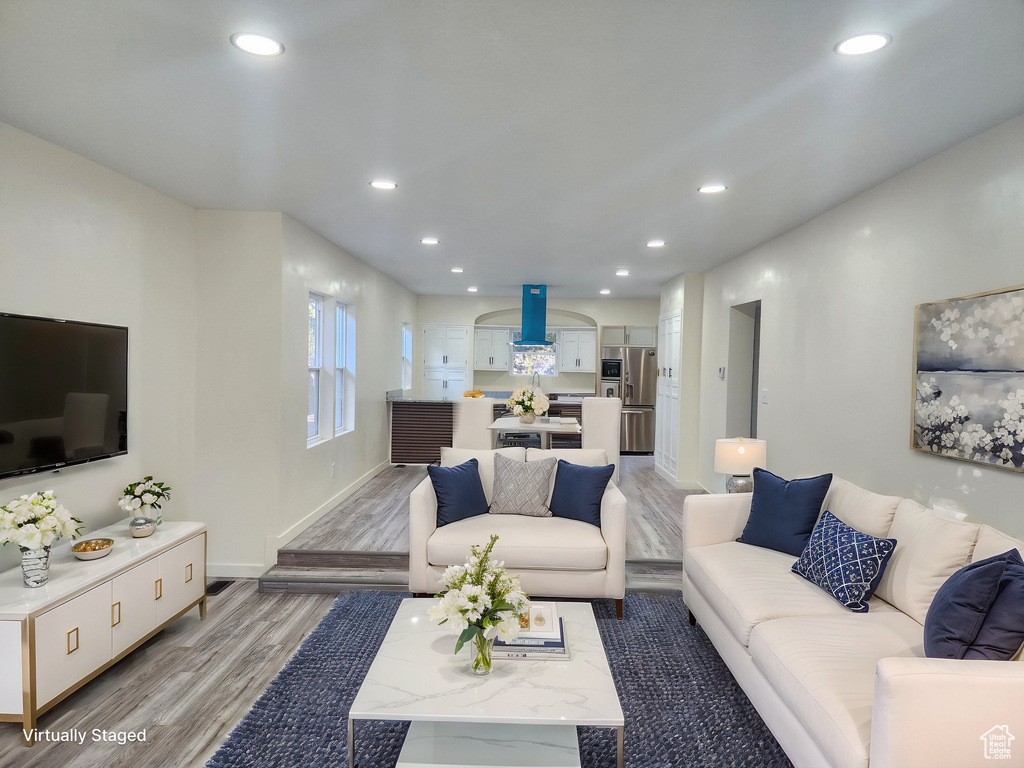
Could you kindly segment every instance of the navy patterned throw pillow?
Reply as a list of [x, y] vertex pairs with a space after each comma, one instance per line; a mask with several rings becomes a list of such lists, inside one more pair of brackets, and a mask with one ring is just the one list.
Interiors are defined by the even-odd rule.
[[826, 510], [811, 533], [807, 546], [796, 563], [792, 566], [792, 570], [831, 594], [841, 603], [854, 612], [867, 612], [869, 600], [875, 591], [886, 565], [896, 546], [896, 540], [873, 537], [850, 527]]

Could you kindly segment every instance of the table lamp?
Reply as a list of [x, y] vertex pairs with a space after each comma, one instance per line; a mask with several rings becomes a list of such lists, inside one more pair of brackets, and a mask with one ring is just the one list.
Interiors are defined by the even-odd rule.
[[732, 475], [726, 485], [727, 492], [732, 493], [753, 492], [752, 469], [756, 466], [764, 466], [766, 454], [766, 440], [738, 437], [736, 438], [725, 438], [716, 440], [714, 463], [714, 472]]

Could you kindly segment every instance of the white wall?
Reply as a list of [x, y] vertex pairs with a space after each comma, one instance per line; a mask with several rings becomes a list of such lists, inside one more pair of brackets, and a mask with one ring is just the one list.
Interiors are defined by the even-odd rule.
[[[196, 210], [52, 144], [0, 122], [0, 311], [128, 326], [130, 342], [129, 403], [129, 455], [59, 471], [0, 481], [0, 504], [30, 491], [53, 488], [62, 502], [93, 531], [124, 517], [115, 502], [124, 486], [150, 473], [173, 487], [172, 499], [163, 509], [167, 519], [194, 519], [195, 499], [192, 482], [195, 439], [196, 253]], [[20, 555], [10, 544], [0, 554], [0, 569], [15, 566]]]
[[[296, 534], [389, 464], [390, 430], [385, 390], [401, 388], [402, 323], [416, 320], [416, 295], [285, 215], [283, 256], [278, 265], [281, 275], [280, 367], [275, 378], [281, 383], [280, 413], [282, 426], [280, 468], [283, 499], [269, 520], [267, 558]], [[312, 290], [354, 305], [356, 328], [356, 398], [354, 430], [307, 448], [306, 425], [308, 294]], [[325, 313], [325, 323], [333, 323], [333, 305]], [[333, 379], [327, 377], [323, 385], [333, 387]], [[323, 431], [333, 434], [333, 422]]]
[[1024, 117], [1018, 117], [920, 164], [802, 226], [706, 274], [705, 283], [699, 480], [709, 489], [724, 490], [725, 477], [712, 471], [714, 439], [726, 436], [727, 383], [717, 379], [716, 370], [728, 359], [730, 307], [761, 299], [760, 387], [769, 389], [769, 404], [759, 405], [758, 434], [768, 441], [768, 468], [786, 477], [832, 472], [873, 490], [912, 497], [926, 504], [965, 511], [974, 520], [986, 522], [1017, 536], [1024, 536], [1024, 518], [1019, 513], [1024, 474], [926, 455], [909, 449], [912, 418], [914, 309], [917, 304], [1024, 284]]
[[[257, 576], [273, 561], [276, 549], [361, 484], [388, 460], [390, 440], [384, 390], [400, 386], [401, 322], [416, 320], [415, 295], [281, 213], [198, 211], [47, 142], [0, 123], [0, 311], [128, 325], [130, 336], [129, 411], [129, 455], [48, 474], [0, 481], [0, 503], [32, 490], [54, 488], [62, 502], [92, 530], [124, 518], [115, 501], [125, 485], [150, 473], [174, 487], [164, 517], [203, 521], [209, 526], [210, 575]], [[357, 396], [355, 430], [307, 450], [305, 436], [307, 295], [311, 289], [355, 303], [357, 315]], [[0, 568], [16, 566], [20, 554], [10, 547], [0, 553]]]
[[202, 211], [198, 213], [198, 325], [196, 405], [196, 494], [199, 501], [193, 518], [207, 523], [209, 573], [230, 576], [254, 576], [264, 571], [264, 540], [275, 516], [282, 507], [281, 458], [283, 389], [279, 366], [281, 343], [281, 262], [283, 226], [281, 213]]
[[[521, 321], [521, 298], [504, 298], [429, 296], [418, 296], [416, 324], [414, 331], [413, 397], [419, 395], [422, 379], [422, 324], [452, 324], [473, 326], [479, 316], [490, 315], [485, 323], [496, 325], [506, 324], [518, 326]], [[657, 325], [659, 305], [657, 300], [607, 299], [549, 299], [547, 301], [548, 327], [584, 326], [578, 316], [592, 318], [596, 323], [600, 341], [600, 327], [606, 325]], [[542, 388], [547, 392], [595, 392], [596, 374], [569, 373], [543, 379]], [[514, 377], [502, 372], [486, 371], [472, 371], [473, 387], [488, 390], [511, 390], [528, 384], [528, 377]], [[472, 345], [469, 356], [472, 361]]]

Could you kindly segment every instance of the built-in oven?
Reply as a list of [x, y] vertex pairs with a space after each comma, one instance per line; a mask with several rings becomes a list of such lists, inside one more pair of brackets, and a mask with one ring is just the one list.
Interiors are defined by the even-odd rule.
[[601, 379], [606, 380], [620, 381], [622, 374], [622, 359], [601, 359]]

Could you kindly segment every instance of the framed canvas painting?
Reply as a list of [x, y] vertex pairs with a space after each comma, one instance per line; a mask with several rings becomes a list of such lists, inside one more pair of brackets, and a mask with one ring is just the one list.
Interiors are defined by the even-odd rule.
[[931, 454], [1024, 472], [1024, 285], [999, 291], [920, 305], [916, 307], [914, 419], [911, 448]]

